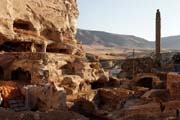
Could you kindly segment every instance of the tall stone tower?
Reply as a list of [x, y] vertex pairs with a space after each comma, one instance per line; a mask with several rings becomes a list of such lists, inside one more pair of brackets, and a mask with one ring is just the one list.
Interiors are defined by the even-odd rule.
[[156, 60], [160, 60], [161, 56], [161, 52], [160, 54], [161, 50], [161, 17], [159, 9], [157, 9], [156, 16]]

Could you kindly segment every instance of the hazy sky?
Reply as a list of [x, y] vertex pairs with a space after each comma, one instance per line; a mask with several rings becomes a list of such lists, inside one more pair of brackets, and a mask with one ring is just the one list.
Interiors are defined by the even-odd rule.
[[179, 35], [180, 35], [180, 0], [78, 0], [78, 5], [80, 13], [80, 15], [78, 21], [78, 28], [85, 29], [94, 30], [98, 30], [115, 33], [122, 34], [136, 35], [137, 36], [142, 37], [151, 41], [155, 39], [154, 35], [155, 29], [155, 17], [156, 9], [160, 9], [161, 13], [162, 23], [162, 36]]

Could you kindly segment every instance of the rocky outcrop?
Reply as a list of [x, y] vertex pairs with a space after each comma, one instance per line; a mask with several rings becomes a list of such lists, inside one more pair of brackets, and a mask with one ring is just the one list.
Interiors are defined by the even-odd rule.
[[2, 0], [0, 3], [0, 70], [0, 79], [9, 80], [14, 80], [18, 84], [20, 84], [22, 89], [21, 91], [26, 101], [26, 105], [30, 105], [30, 109], [38, 108], [41, 111], [47, 111], [51, 109], [66, 109], [66, 95], [73, 95], [88, 91], [91, 87], [91, 82], [102, 81], [109, 81], [109, 73], [105, 71], [97, 61], [89, 62], [86, 58], [81, 43], [75, 40], [77, 18], [79, 13], [77, 7], [77, 0], [15, 0], [17, 1], [9, 0]]
[[108, 81], [109, 79], [109, 73], [104, 71], [103, 67], [102, 69], [99, 63], [97, 62], [90, 63], [85, 61], [79, 60], [81, 59], [76, 59], [73, 64], [74, 69], [75, 73], [79, 75], [85, 80], [89, 82], [93, 82], [98, 80], [103, 81]]
[[176, 91], [179, 91], [180, 89], [180, 77], [179, 73], [175, 73], [171, 72], [173, 73], [168, 73], [167, 78], [167, 84], [166, 82], [167, 86], [166, 84], [168, 90], [169, 90], [170, 95], [171, 99], [178, 99], [179, 101], [180, 97], [180, 93]]
[[34, 52], [46, 52], [44, 51], [53, 52], [61, 52], [71, 54], [82, 55], [82, 48], [80, 44], [75, 40], [76, 28], [76, 23], [77, 19], [79, 12], [78, 14], [77, 4], [75, 0], [47, 0], [42, 2], [41, 0], [19, 0], [15, 1], [11, 0], [3, 0], [0, 5], [1, 9], [0, 14], [0, 45], [1, 43], [0, 50], [2, 51], [25, 52], [29, 51]]
[[113, 89], [99, 89], [97, 95], [95, 99], [95, 103], [97, 104], [98, 108], [106, 111], [112, 111], [123, 108], [123, 104], [128, 98], [130, 96], [134, 94], [134, 92], [130, 90], [119, 88], [115, 88]]
[[13, 39], [18, 36], [18, 33], [16, 33], [15, 29], [20, 29], [30, 31], [35, 33], [40, 36], [41, 35], [48, 39], [49, 40], [56, 41], [60, 41], [62, 37], [63, 38], [66, 39], [69, 37], [70, 41], [74, 36], [76, 32], [76, 24], [77, 18], [79, 13], [78, 12], [76, 0], [48, 0], [44, 1], [38, 0], [15, 0], [17, 1], [9, 0], [2, 0], [0, 6], [1, 10], [0, 15], [1, 20], [0, 23], [0, 31], [1, 35], [8, 39]]
[[46, 111], [52, 109], [60, 109], [58, 110], [66, 109], [66, 93], [64, 89], [65, 88], [61, 88], [54, 86], [55, 85], [48, 83], [50, 84], [48, 84], [41, 86], [31, 85], [27, 86], [22, 89], [22, 92], [25, 97], [26, 102], [25, 103], [29, 110], [33, 109], [37, 109], [41, 111]]

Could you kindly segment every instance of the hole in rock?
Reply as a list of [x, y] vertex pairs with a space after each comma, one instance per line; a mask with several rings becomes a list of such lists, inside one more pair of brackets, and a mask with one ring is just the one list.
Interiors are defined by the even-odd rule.
[[68, 54], [72, 53], [70, 52], [70, 48], [68, 49], [69, 48], [65, 48], [65, 46], [60, 44], [49, 44], [47, 47], [46, 51], [52, 53], [59, 53]]
[[153, 79], [151, 78], [143, 78], [139, 80], [136, 84], [138, 86], [152, 89], [153, 85]]
[[90, 82], [91, 86], [92, 89], [104, 88], [105, 87], [105, 83], [104, 82], [96, 81], [91, 83]]
[[4, 78], [4, 71], [2, 67], [0, 65], [0, 80], [3, 80]]
[[19, 68], [11, 72], [11, 79], [17, 81], [24, 82], [22, 83], [26, 82], [24, 83], [30, 83], [31, 79], [31, 73], [30, 72], [25, 70], [21, 68]]
[[26, 52], [30, 51], [31, 47], [31, 42], [6, 42], [1, 45], [0, 46], [0, 51], [11, 52]]
[[35, 29], [32, 24], [32, 23], [27, 21], [21, 20], [15, 20], [13, 24], [13, 28], [16, 29], [20, 29], [30, 31], [35, 31]]

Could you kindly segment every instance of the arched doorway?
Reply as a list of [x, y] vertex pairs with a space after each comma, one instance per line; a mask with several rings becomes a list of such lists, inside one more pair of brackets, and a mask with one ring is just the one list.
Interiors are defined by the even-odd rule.
[[29, 71], [25, 71], [24, 69], [20, 68], [17, 69], [11, 72], [11, 79], [17, 81], [23, 82], [30, 83], [31, 79], [31, 75]]
[[138, 86], [147, 88], [152, 89], [153, 87], [153, 78], [147, 77], [143, 78], [142, 78], [136, 82], [137, 87]]
[[2, 67], [0, 65], [0, 80], [3, 80], [4, 78], [4, 71]]

